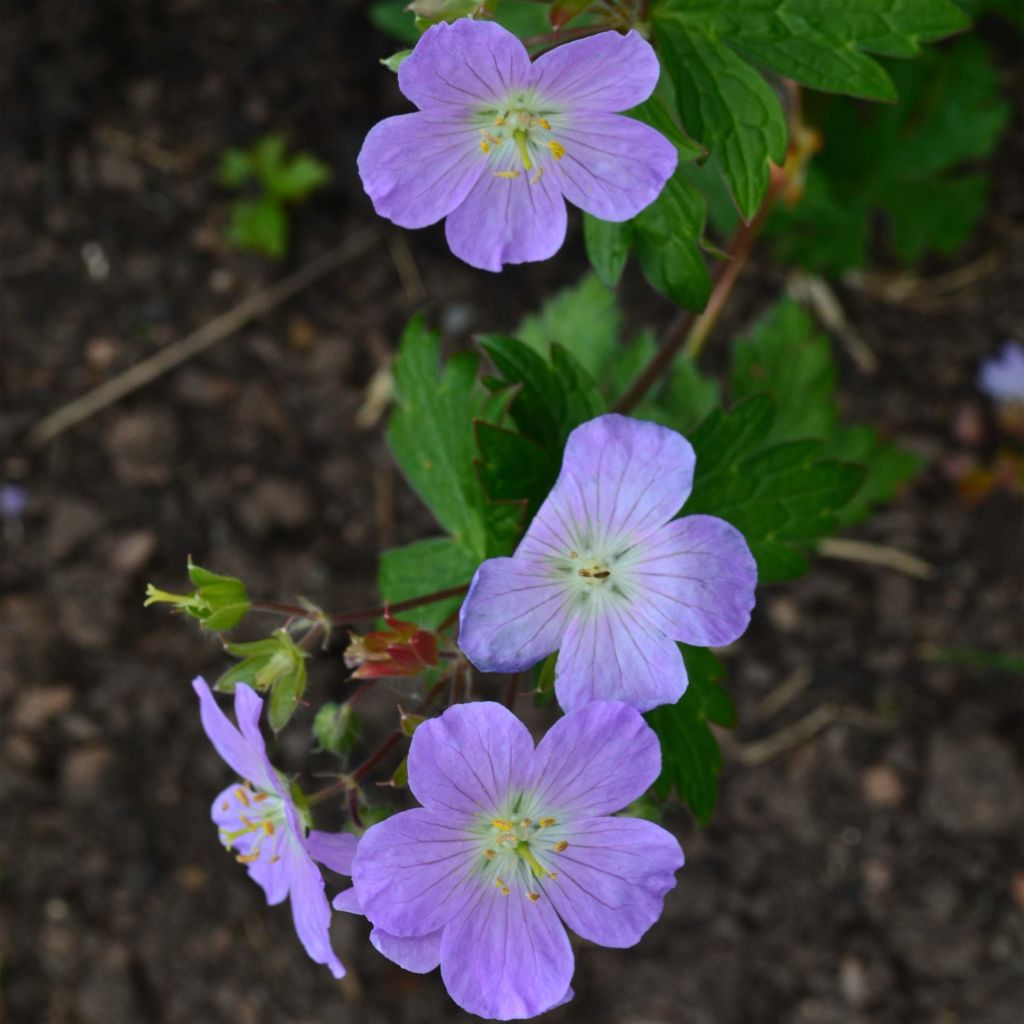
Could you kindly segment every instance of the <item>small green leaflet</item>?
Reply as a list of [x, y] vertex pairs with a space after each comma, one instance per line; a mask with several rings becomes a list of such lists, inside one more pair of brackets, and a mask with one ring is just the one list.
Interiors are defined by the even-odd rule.
[[426, 329], [419, 315], [408, 323], [394, 367], [396, 405], [389, 424], [388, 437], [393, 453], [408, 480], [458, 546], [478, 562], [490, 556], [506, 553], [515, 536], [521, 511], [488, 502], [473, 466], [476, 447], [473, 424], [474, 419], [497, 419], [502, 399], [489, 393], [477, 380], [477, 357], [470, 353], [455, 354], [441, 369], [439, 359], [439, 335]]
[[662, 772], [653, 787], [654, 793], [664, 801], [674, 789], [679, 798], [687, 803], [700, 824], [708, 824], [717, 799], [718, 777], [722, 764], [721, 752], [709, 722], [729, 729], [735, 726], [735, 711], [727, 694], [720, 684], [725, 668], [710, 650], [681, 645], [688, 676], [687, 691], [675, 705], [666, 705], [648, 712], [645, 717], [658, 736], [662, 751]]
[[684, 129], [707, 148], [726, 181], [745, 220], [754, 216], [768, 185], [768, 160], [781, 164], [786, 149], [786, 125], [777, 95], [753, 65], [766, 68], [815, 89], [891, 101], [896, 92], [886, 71], [868, 55], [913, 56], [922, 42], [941, 38], [966, 27], [969, 19], [948, 0], [860, 0], [856, 3], [839, 3], [834, 0], [661, 0], [652, 11], [655, 34], [664, 65], [671, 74]]
[[873, 426], [841, 426], [838, 422], [835, 392], [836, 370], [828, 337], [818, 331], [808, 313], [790, 299], [782, 301], [760, 319], [749, 337], [740, 339], [734, 344], [731, 383], [733, 397], [738, 400], [766, 392], [774, 398], [776, 413], [769, 431], [762, 440], [763, 446], [808, 439], [824, 442], [823, 454], [850, 463], [858, 463], [866, 469], [863, 482], [848, 502], [834, 512], [843, 526], [866, 518], [874, 504], [891, 499], [900, 485], [921, 467], [918, 458], [879, 438]]
[[873, 217], [883, 215], [892, 249], [906, 263], [914, 263], [928, 250], [951, 253], [968, 238], [985, 206], [989, 185], [987, 175], [959, 170], [964, 163], [990, 155], [1005, 128], [1011, 111], [984, 43], [973, 35], [917, 61], [892, 63], [891, 71], [900, 91], [898, 106], [866, 110], [847, 100], [831, 100], [820, 122], [825, 147], [809, 169], [804, 196], [794, 210], [778, 209], [768, 227], [779, 258], [814, 271], [834, 274], [866, 264]]

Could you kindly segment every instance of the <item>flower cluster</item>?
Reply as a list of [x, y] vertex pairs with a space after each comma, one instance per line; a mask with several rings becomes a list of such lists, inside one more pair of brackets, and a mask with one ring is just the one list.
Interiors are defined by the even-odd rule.
[[[373, 925], [369, 940], [382, 954], [412, 972], [439, 968], [448, 991], [461, 1007], [482, 1017], [504, 1020], [535, 1016], [572, 998], [573, 955], [566, 929], [604, 947], [634, 946], [657, 919], [684, 857], [672, 834], [648, 821], [616, 814], [649, 788], [661, 771], [660, 743], [639, 712], [679, 698], [688, 681], [677, 641], [712, 646], [731, 642], [745, 630], [753, 603], [757, 567], [740, 533], [722, 520], [706, 516], [674, 517], [690, 493], [695, 459], [688, 441], [667, 427], [607, 414], [578, 427], [568, 438], [561, 473], [513, 557], [485, 561], [476, 573], [461, 613], [460, 648], [484, 671], [518, 671], [559, 649], [555, 691], [566, 713], [535, 747], [528, 729], [504, 706], [487, 702], [460, 704], [415, 728], [407, 763], [409, 788], [421, 805], [371, 826], [361, 838], [312, 830], [306, 799], [270, 764], [258, 724], [263, 702], [243, 683], [235, 688], [236, 727], [223, 715], [205, 681], [195, 680], [204, 728], [220, 755], [242, 778], [214, 800], [212, 815], [223, 841], [274, 905], [289, 897], [296, 929], [309, 955], [340, 977], [344, 970], [329, 942], [330, 909], [319, 864], [352, 878], [352, 887], [334, 896], [333, 909], [364, 915]], [[356, 640], [347, 653], [366, 675], [414, 673], [438, 661], [433, 635], [387, 616], [389, 629]]]
[[562, 246], [567, 224], [565, 200], [606, 221], [627, 221], [655, 200], [676, 168], [677, 154], [674, 145], [650, 126], [618, 113], [647, 100], [657, 83], [660, 68], [652, 47], [636, 33], [604, 32], [557, 47], [532, 62], [519, 38], [493, 22], [462, 19], [429, 27], [397, 72], [402, 93], [419, 107], [419, 112], [388, 118], [370, 130], [358, 158], [359, 174], [377, 212], [400, 226], [417, 229], [446, 218], [446, 237], [454, 254], [474, 267], [499, 272], [503, 265], [548, 259]]

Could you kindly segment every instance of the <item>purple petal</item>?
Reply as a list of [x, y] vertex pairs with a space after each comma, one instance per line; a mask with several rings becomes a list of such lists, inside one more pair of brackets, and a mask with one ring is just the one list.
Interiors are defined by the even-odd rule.
[[675, 170], [678, 158], [675, 146], [653, 127], [627, 117], [609, 113], [573, 113], [551, 117], [552, 130], [566, 151], [556, 165], [559, 183], [566, 200], [602, 220], [617, 222], [632, 218], [656, 199]]
[[490, 884], [477, 888], [472, 902], [444, 929], [441, 946], [441, 973], [448, 992], [461, 1008], [485, 1018], [503, 1020], [533, 1017], [563, 1002], [573, 973], [573, 956], [566, 932], [548, 900], [530, 901], [523, 889], [514, 886], [507, 896]]
[[330, 908], [324, 890], [324, 882], [320, 871], [301, 847], [296, 843], [288, 848], [283, 859], [287, 863], [291, 881], [290, 893], [292, 914], [296, 931], [307, 953], [314, 962], [327, 965], [336, 979], [344, 977], [345, 969], [331, 947], [329, 931], [330, 919]]
[[437, 222], [462, 203], [489, 163], [480, 148], [480, 133], [462, 116], [446, 112], [408, 114], [389, 118], [376, 124], [367, 135], [358, 157], [360, 177], [377, 213], [406, 228], [420, 228]]
[[643, 615], [641, 609], [625, 601], [610, 598], [575, 619], [566, 634], [556, 665], [555, 689], [559, 705], [567, 712], [593, 701], [622, 701], [642, 711], [665, 704], [675, 703], [685, 691], [687, 678], [684, 662], [677, 645]]
[[683, 853], [675, 837], [655, 823], [638, 819], [604, 817], [573, 823], [566, 831], [568, 846], [553, 862], [557, 867], [557, 877], [544, 883], [543, 892], [552, 902], [564, 922], [581, 937], [605, 946], [620, 948], [635, 945], [661, 914], [665, 894], [676, 885], [674, 874], [684, 863]]
[[363, 912], [356, 888], [353, 886], [348, 889], [339, 892], [333, 899], [331, 904], [334, 909], [339, 911], [362, 915]]
[[477, 868], [476, 860], [481, 856], [479, 839], [469, 832], [472, 820], [465, 816], [439, 813], [423, 808], [418, 808], [395, 815], [371, 827], [361, 838], [352, 867], [352, 876], [358, 900], [365, 914], [374, 925], [394, 934], [406, 936], [424, 935], [443, 927], [462, 907], [474, 890], [466, 881]]
[[451, 707], [441, 717], [425, 721], [415, 732], [410, 748], [408, 767], [410, 789], [421, 803], [439, 814], [453, 812], [460, 816], [479, 814], [496, 815], [511, 790], [519, 785], [533, 754], [533, 743], [527, 728], [509, 710], [494, 702], [475, 702]]
[[193, 689], [199, 698], [201, 722], [210, 741], [221, 757], [240, 777], [247, 779], [260, 788], [273, 790], [277, 788], [273, 780], [258, 724], [263, 702], [247, 685], [239, 684], [235, 692], [235, 714], [246, 736], [229, 720], [218, 704], [205, 680], [198, 676], [193, 682]]
[[304, 844], [307, 852], [313, 860], [342, 875], [350, 876], [352, 863], [358, 843], [358, 838], [350, 833], [328, 833], [314, 829], [305, 837]]
[[548, 104], [573, 110], [609, 112], [622, 111], [641, 103], [651, 95], [657, 83], [660, 70], [653, 48], [634, 30], [623, 36], [615, 32], [605, 32], [559, 46], [539, 57], [533, 65], [533, 86]]
[[530, 85], [531, 68], [527, 51], [515, 35], [493, 22], [460, 19], [450, 24], [443, 22], [430, 27], [421, 38], [411, 54], [398, 69], [398, 84], [404, 95], [423, 110], [441, 107], [466, 109], [494, 103], [507, 97], [509, 93]]
[[375, 927], [370, 934], [370, 942], [380, 953], [404, 969], [414, 973], [427, 973], [439, 966], [441, 955], [442, 929], [422, 936], [407, 937], [397, 936]]
[[757, 565], [742, 534], [728, 523], [715, 517], [694, 515], [669, 522], [655, 535], [634, 549], [621, 564], [634, 581], [637, 600], [649, 622], [672, 639], [698, 646], [720, 646], [733, 642], [746, 631], [755, 602]]
[[[691, 490], [695, 457], [689, 442], [676, 432], [653, 423], [607, 413], [574, 429], [568, 438], [558, 481], [536, 516], [544, 528], [557, 532], [560, 524], [562, 540], [581, 552], [604, 546], [613, 540], [640, 540], [672, 518], [685, 502]], [[532, 523], [527, 538], [535, 531]]]
[[561, 820], [566, 812], [571, 817], [591, 817], [617, 811], [644, 793], [657, 777], [661, 767], [661, 754], [657, 737], [638, 712], [624, 703], [598, 701], [569, 712], [554, 724], [537, 746], [527, 787], [534, 792], [533, 802]]
[[567, 624], [572, 598], [563, 581], [552, 579], [549, 571], [530, 557], [490, 559], [482, 563], [475, 574], [460, 613], [459, 646], [468, 659], [483, 672], [516, 672], [537, 663], [560, 646]]
[[[509, 149], [498, 158], [491, 160], [463, 202], [446, 219], [446, 238], [453, 253], [475, 268], [498, 272], [505, 265], [549, 259], [561, 246], [566, 235], [567, 215], [557, 174], [544, 172], [537, 180], [536, 170], [524, 171], [513, 148]], [[513, 178], [499, 177], [504, 173], [519, 175]]]

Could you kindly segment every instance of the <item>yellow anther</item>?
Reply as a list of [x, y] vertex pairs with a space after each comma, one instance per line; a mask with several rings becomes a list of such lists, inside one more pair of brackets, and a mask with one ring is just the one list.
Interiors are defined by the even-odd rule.
[[506, 123], [506, 118], [500, 115], [495, 118], [494, 125], [497, 126], [504, 126]]
[[540, 127], [546, 130], [550, 130], [551, 126], [549, 122], [544, 118], [538, 118], [536, 122]]
[[530, 179], [529, 184], [533, 185], [537, 184], [540, 180], [543, 174], [543, 168], [539, 167], [533, 177]]
[[261, 802], [267, 799], [269, 795], [265, 792], [259, 792], [253, 795], [253, 799], [256, 803]]
[[554, 156], [556, 160], [561, 160], [564, 156], [566, 151], [564, 146], [560, 143], [554, 140], [548, 141], [548, 147]]
[[238, 799], [244, 806], [249, 807], [250, 805], [250, 801], [248, 795], [243, 787], [240, 786], [235, 788], [235, 794]]
[[480, 145], [481, 150], [486, 154], [490, 151], [490, 144], [485, 140], [481, 140]]
[[260, 855], [259, 849], [247, 854], [242, 854], [236, 855], [236, 861], [243, 864], [249, 864], [258, 860]]
[[484, 850], [484, 855], [487, 860], [493, 860], [495, 856], [495, 851], [491, 849]]
[[502, 894], [506, 896], [510, 894], [510, 890], [508, 886], [504, 886], [500, 890]]
[[224, 801], [221, 806], [221, 811], [227, 812], [230, 808], [230, 801]]
[[544, 828], [553, 826], [558, 823], [555, 818], [551, 817], [547, 817], [539, 820], [539, 827]]
[[493, 146], [500, 145], [501, 140], [485, 129], [483, 132], [484, 140]]
[[561, 853], [567, 849], [569, 845], [568, 841], [562, 840], [555, 844], [554, 849], [556, 852]]
[[496, 887], [499, 889], [507, 885], [504, 879], [499, 876], [497, 876], [495, 882]]
[[492, 827], [505, 832], [511, 832], [514, 826], [509, 822], [503, 819], [494, 818], [491, 822]]
[[532, 825], [532, 819], [528, 818], [524, 818], [521, 823], [523, 827], [528, 827]]
[[548, 872], [548, 878], [552, 880], [556, 880], [558, 877], [558, 873], [556, 872]]
[[243, 824], [250, 830], [256, 829], [256, 827], [249, 817], [241, 813], [239, 816]]
[[262, 820], [262, 826], [265, 832], [268, 836], [272, 836], [275, 831], [273, 823], [269, 820]]
[[527, 892], [527, 896], [531, 901], [536, 902], [540, 899], [540, 894], [532, 892]]
[[520, 172], [512, 170], [495, 172], [494, 171], [494, 176], [505, 179], [514, 179], [520, 177]]
[[282, 859], [279, 855], [274, 855], [269, 859], [268, 864], [272, 864], [276, 863]]

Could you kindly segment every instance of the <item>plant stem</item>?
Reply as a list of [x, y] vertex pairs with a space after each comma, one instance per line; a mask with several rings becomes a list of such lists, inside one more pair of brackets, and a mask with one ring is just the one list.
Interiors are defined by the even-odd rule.
[[[330, 615], [331, 624], [337, 624], [378, 618], [388, 612], [399, 612], [441, 600], [462, 595], [468, 590], [469, 584], [467, 583], [384, 606], [353, 610]], [[270, 601], [253, 601], [251, 605], [253, 610], [286, 616], [312, 620], [316, 618], [315, 610], [285, 603]]]

